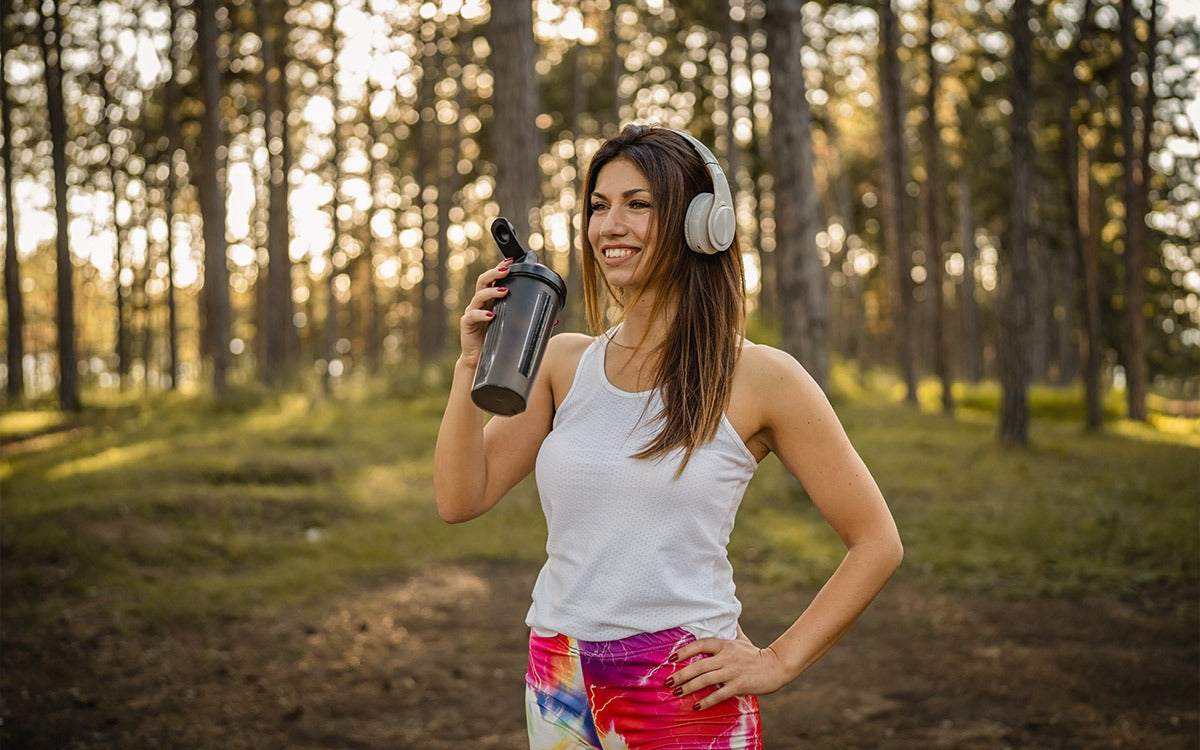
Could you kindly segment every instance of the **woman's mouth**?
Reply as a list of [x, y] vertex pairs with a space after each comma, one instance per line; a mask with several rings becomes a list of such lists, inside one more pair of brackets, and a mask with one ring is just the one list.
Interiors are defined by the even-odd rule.
[[606, 260], [621, 260], [634, 255], [639, 252], [637, 249], [629, 247], [607, 247], [602, 250], [602, 254]]

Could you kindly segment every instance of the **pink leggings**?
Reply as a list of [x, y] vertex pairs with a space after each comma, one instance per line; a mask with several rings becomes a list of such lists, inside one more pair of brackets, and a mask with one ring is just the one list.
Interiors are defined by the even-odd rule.
[[526, 710], [531, 750], [639, 750], [703, 748], [723, 750], [762, 749], [759, 711], [756, 696], [739, 696], [702, 711], [693, 710], [693, 704], [715, 689], [711, 687], [681, 698], [675, 696], [662, 682], [686, 663], [671, 664], [666, 660], [674, 651], [695, 638], [681, 627], [655, 633], [641, 634], [614, 641], [587, 642], [560, 635], [545, 637], [531, 632], [527, 677]]

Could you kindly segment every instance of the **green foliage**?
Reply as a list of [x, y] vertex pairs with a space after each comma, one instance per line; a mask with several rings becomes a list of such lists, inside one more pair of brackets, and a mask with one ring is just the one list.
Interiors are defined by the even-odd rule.
[[[381, 381], [328, 400], [295, 392], [223, 409], [207, 398], [175, 396], [91, 407], [66, 441], [34, 449], [9, 439], [0, 472], [4, 498], [0, 556], [6, 620], [32, 623], [55, 614], [65, 600], [104, 611], [121, 627], [162, 626], [180, 618], [263, 617], [381, 577], [401, 575], [436, 560], [543, 558], [545, 528], [532, 477], [521, 484], [492, 512], [466, 524], [447, 526], [436, 516], [432, 496], [432, 453], [445, 389], [388, 394], [401, 386]], [[1175, 436], [1143, 425], [1117, 423], [1104, 435], [1086, 435], [1072, 422], [1035, 418], [1031, 448], [1004, 450], [995, 439], [992, 419], [967, 410], [954, 420], [870, 394], [877, 383], [840, 367], [833, 375], [842, 383], [866, 382], [839, 398], [839, 414], [894, 510], [907, 550], [902, 576], [953, 590], [987, 590], [1012, 595], [1107, 593], [1168, 603], [1194, 616], [1196, 586], [1200, 583], [1196, 492], [1200, 431]], [[776, 459], [766, 460], [749, 487], [730, 546], [738, 576], [753, 576], [772, 586], [815, 586], [835, 568], [843, 551], [839, 540]], [[17, 424], [37, 431], [58, 422], [36, 413], [9, 412], [0, 425], [11, 436]], [[1048, 414], [1068, 408], [1049, 398], [1034, 412]], [[995, 402], [980, 394], [972, 408], [991, 409]]]

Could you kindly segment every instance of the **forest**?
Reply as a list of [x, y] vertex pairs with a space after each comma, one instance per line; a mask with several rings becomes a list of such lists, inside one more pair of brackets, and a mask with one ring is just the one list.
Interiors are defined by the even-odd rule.
[[[906, 550], [902, 567], [840, 643], [790, 686], [760, 699], [767, 748], [1194, 748], [1200, 732], [1200, 502], [1200, 16], [1186, 0], [264, 0], [1, 0], [0, 89], [5, 248], [0, 369], [0, 745], [7, 749], [120, 748], [423, 748], [524, 748], [529, 589], [546, 557], [546, 517], [531, 477], [480, 519], [446, 525], [433, 507], [433, 452], [458, 346], [458, 319], [479, 273], [501, 260], [489, 228], [501, 216], [569, 285], [559, 330], [583, 330], [579, 183], [599, 145], [625, 123], [656, 123], [693, 133], [716, 153], [733, 187], [747, 283], [748, 338], [790, 351], [821, 385], [892, 510]], [[845, 557], [846, 545], [781, 461], [768, 456], [750, 481], [728, 544], [746, 636], [765, 645], [791, 625]]]
[[[581, 175], [600, 141], [631, 120], [686, 129], [714, 147], [733, 184], [746, 265], [752, 335], [785, 347], [826, 386], [831, 361], [895, 372], [912, 402], [922, 377], [939, 381], [943, 409], [954, 410], [953, 383], [1001, 382], [1000, 436], [1025, 441], [1030, 383], [1082, 389], [1088, 427], [1100, 427], [1104, 394], [1117, 389], [1127, 417], [1144, 421], [1151, 407], [1184, 403], [1200, 390], [1200, 146], [1195, 125], [1200, 49], [1196, 20], [1157, 0], [1084, 0], [842, 3], [824, 1], [573, 0], [400, 2], [393, 0], [99, 0], [91, 2], [11, 0], [3, 18], [6, 403], [56, 397], [62, 410], [78, 409], [89, 390], [203, 388], [218, 394], [245, 382], [277, 387], [316, 377], [328, 392], [353, 376], [430, 363], [455, 352], [456, 318], [477, 273], [499, 257], [487, 229], [502, 214], [576, 288]], [[582, 329], [580, 308], [572, 304], [562, 325]]]

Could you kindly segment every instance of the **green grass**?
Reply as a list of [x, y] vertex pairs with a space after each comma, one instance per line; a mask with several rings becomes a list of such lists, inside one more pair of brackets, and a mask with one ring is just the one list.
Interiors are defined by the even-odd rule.
[[[437, 518], [432, 499], [432, 448], [444, 398], [441, 387], [418, 386], [362, 387], [333, 401], [296, 393], [274, 397], [248, 391], [220, 404], [204, 397], [164, 396], [99, 405], [69, 423], [82, 428], [64, 442], [13, 456], [0, 463], [0, 570], [6, 617], [34, 622], [57, 615], [64, 606], [89, 607], [122, 626], [163, 624], [187, 618], [269, 617], [352, 586], [406, 573], [437, 560], [542, 559], [545, 529], [532, 479], [524, 481], [491, 514], [466, 524], [447, 526]], [[879, 396], [875, 386], [839, 385], [838, 412], [893, 508], [907, 548], [902, 575], [945, 590], [997, 592], [1006, 596], [1104, 594], [1163, 603], [1194, 618], [1200, 571], [1200, 438], [1194, 420], [1170, 424], [1170, 430], [1118, 422], [1101, 435], [1086, 435], [1078, 426], [1079, 398], [1057, 394], [1036, 395], [1031, 446], [1017, 449], [999, 446], [986, 393], [952, 419]], [[839, 541], [776, 460], [766, 461], [750, 485], [730, 547], [738, 576], [754, 576], [773, 586], [815, 585], [828, 576], [843, 553]], [[9, 412], [0, 421], [0, 434], [11, 437], [67, 425], [51, 412]], [[1038, 413], [1048, 398], [1053, 416]]]

